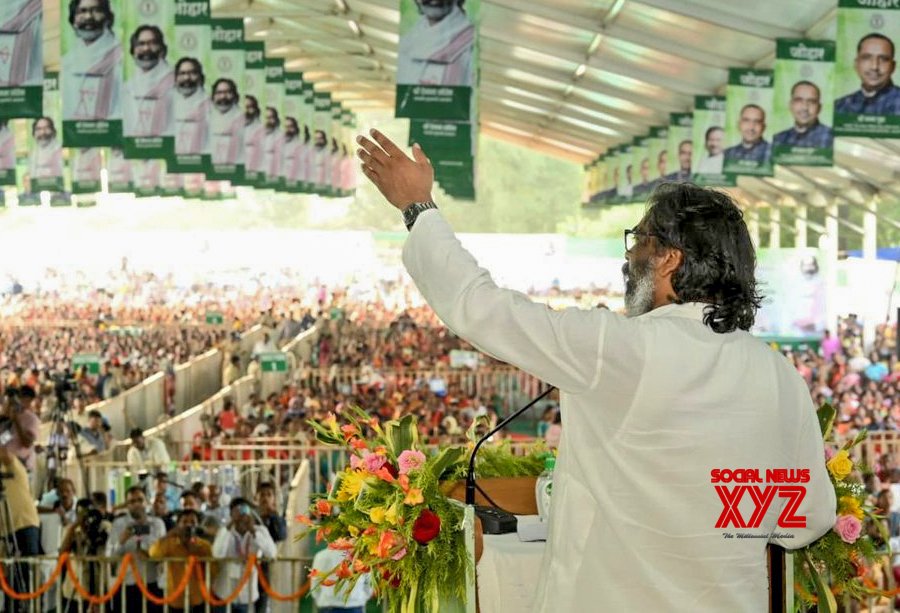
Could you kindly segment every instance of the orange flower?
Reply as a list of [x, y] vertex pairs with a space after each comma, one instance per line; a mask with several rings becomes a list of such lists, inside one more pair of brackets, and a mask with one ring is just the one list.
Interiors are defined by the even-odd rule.
[[370, 567], [366, 565], [358, 559], [353, 560], [353, 570], [357, 573], [362, 574], [370, 571]]
[[353, 574], [350, 569], [349, 564], [344, 560], [337, 569], [335, 575], [340, 579], [345, 579], [349, 577]]
[[337, 581], [333, 579], [325, 579], [319, 584], [322, 586], [326, 587], [330, 587], [336, 585]]
[[404, 492], [409, 492], [409, 479], [408, 475], [404, 474], [400, 475], [398, 481], [400, 486]]
[[390, 550], [398, 541], [394, 533], [390, 531], [386, 531], [382, 533], [379, 543], [375, 548], [374, 554], [378, 557], [384, 559], [390, 557]]
[[319, 515], [324, 516], [329, 516], [332, 511], [332, 505], [327, 500], [323, 499], [319, 499], [316, 503], [316, 510]]
[[358, 450], [367, 449], [367, 444], [365, 440], [358, 438], [354, 438], [350, 441], [350, 445], [353, 449]]
[[389, 483], [395, 482], [395, 478], [393, 477], [385, 466], [380, 467], [374, 474], [376, 476]]
[[380, 446], [379, 446], [374, 449], [374, 453], [381, 455], [386, 455], [387, 451], [386, 447], [382, 445]]
[[421, 489], [415, 488], [410, 488], [404, 500], [405, 504], [413, 506], [424, 502], [424, 500]]
[[363, 536], [370, 536], [376, 533], [378, 529], [374, 526], [370, 526], [363, 531]]
[[337, 539], [328, 545], [328, 548], [335, 550], [352, 550], [355, 546], [354, 542], [346, 538], [342, 537]]
[[314, 568], [309, 571], [308, 576], [310, 578], [314, 578], [320, 575], [321, 574], [319, 570]]
[[344, 424], [340, 429], [344, 436], [347, 440], [359, 434], [359, 432], [356, 426], [352, 424]]
[[312, 520], [307, 515], [301, 514], [295, 517], [295, 520], [303, 525], [312, 526], [313, 524]]

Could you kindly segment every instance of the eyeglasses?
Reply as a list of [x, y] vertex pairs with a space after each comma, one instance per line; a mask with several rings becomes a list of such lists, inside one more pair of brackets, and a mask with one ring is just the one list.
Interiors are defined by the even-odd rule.
[[658, 237], [658, 234], [631, 229], [626, 229], [624, 232], [624, 242], [626, 251], [630, 251], [637, 245], [639, 237]]

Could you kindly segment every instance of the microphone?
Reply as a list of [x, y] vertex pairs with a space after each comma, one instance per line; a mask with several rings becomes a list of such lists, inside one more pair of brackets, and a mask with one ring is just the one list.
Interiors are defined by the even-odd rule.
[[482, 520], [484, 534], [500, 534], [515, 531], [516, 527], [515, 517], [504, 511], [490, 507], [476, 506], [475, 501], [476, 484], [475, 469], [475, 460], [480, 447], [496, 433], [513, 421], [538, 402], [555, 390], [555, 386], [550, 386], [547, 390], [522, 407], [503, 419], [491, 430], [477, 441], [471, 455], [466, 476], [465, 495], [465, 504], [475, 506], [476, 515]]

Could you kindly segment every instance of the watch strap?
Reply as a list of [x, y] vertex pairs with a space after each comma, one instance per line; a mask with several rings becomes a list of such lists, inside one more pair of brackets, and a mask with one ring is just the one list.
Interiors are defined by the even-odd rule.
[[418, 216], [423, 212], [430, 209], [438, 209], [437, 205], [432, 201], [427, 201], [423, 202], [416, 202], [404, 209], [402, 213], [405, 226], [406, 224], [407, 230], [411, 230]]

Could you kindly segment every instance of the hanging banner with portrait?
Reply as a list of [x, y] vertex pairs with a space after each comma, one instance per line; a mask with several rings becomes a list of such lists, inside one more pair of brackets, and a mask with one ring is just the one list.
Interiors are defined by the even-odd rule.
[[138, 160], [131, 160], [131, 166], [134, 184], [134, 192], [137, 197], [152, 197], [162, 195], [162, 179], [165, 169], [165, 160], [160, 160], [140, 159]]
[[124, 2], [123, 47], [127, 54], [123, 61], [122, 116], [125, 155], [130, 159], [168, 159], [173, 153], [174, 116], [173, 110], [174, 73], [169, 52], [175, 38], [175, 24], [174, 5], [168, 0], [142, 0], [135, 2]]
[[175, 39], [173, 52], [174, 70], [173, 112], [174, 120], [174, 153], [167, 161], [167, 171], [182, 173], [205, 172], [209, 170], [209, 124], [211, 108], [210, 85], [206, 77], [211, 61], [211, 37], [209, 0], [177, 0], [175, 7]]
[[769, 120], [772, 116], [774, 73], [770, 70], [755, 70], [739, 68], [729, 69], [729, 78], [726, 90], [726, 122], [723, 172], [727, 174], [765, 176], [772, 176], [774, 172], [771, 137], [767, 128]]
[[263, 164], [265, 176], [264, 188], [281, 190], [283, 186], [282, 177], [282, 160], [284, 141], [282, 122], [283, 107], [285, 91], [284, 82], [284, 60], [280, 58], [267, 58], [265, 59], [266, 67], [266, 78], [265, 82], [266, 104], [263, 114], [265, 132], [263, 140]]
[[245, 163], [245, 172], [244, 179], [240, 184], [263, 188], [266, 180], [263, 160], [264, 156], [264, 140], [265, 136], [264, 113], [267, 104], [266, 95], [266, 60], [264, 52], [265, 44], [260, 41], [245, 41], [244, 46], [245, 64], [243, 102], [246, 121], [244, 137]]
[[63, 145], [69, 147], [122, 146], [122, 68], [127, 59], [121, 40], [125, 40], [123, 6], [127, 3], [122, 0], [111, 0], [100, 2], [93, 0], [60, 0], [61, 14], [64, 22], [60, 24], [61, 54], [60, 87], [62, 94]]
[[303, 87], [303, 102], [302, 119], [298, 118], [301, 124], [301, 134], [303, 143], [301, 153], [300, 171], [301, 191], [305, 193], [314, 193], [312, 173], [314, 150], [313, 136], [314, 130], [315, 104], [315, 94], [313, 84], [304, 80]]
[[426, 3], [413, 0], [400, 0], [400, 34], [397, 63], [395, 116], [399, 117], [429, 119], [448, 119], [471, 121], [477, 77], [478, 55], [477, 27], [480, 13], [480, 0], [432, 0]]
[[228, 180], [240, 182], [244, 179], [245, 136], [245, 117], [241, 105], [241, 89], [244, 83], [245, 48], [243, 38], [243, 19], [212, 19], [212, 60], [208, 77], [212, 84], [210, 89], [212, 105], [210, 112], [209, 137], [210, 165], [207, 178], [211, 180]]
[[713, 186], [736, 186], [734, 174], [724, 173], [725, 125], [726, 98], [719, 96], [695, 96], [695, 104], [693, 116], [693, 146], [692, 181], [698, 185]]
[[650, 181], [645, 191], [650, 193], [663, 181], [664, 181], [668, 171], [668, 126], [657, 126], [651, 128], [646, 140], [649, 169], [648, 174]]
[[326, 92], [314, 92], [314, 119], [312, 140], [313, 146], [311, 153], [311, 168], [310, 175], [314, 192], [321, 195], [327, 195], [327, 191], [330, 184], [330, 156], [328, 132], [331, 128], [331, 95]]
[[[16, 141], [14, 123], [9, 120], [0, 120], [0, 186], [7, 185], [16, 185]], [[40, 106], [43, 107], [43, 101]]]
[[107, 154], [108, 191], [111, 193], [133, 193], [135, 189], [132, 168], [132, 161], [125, 158], [122, 148], [109, 148]]
[[60, 107], [59, 74], [47, 72], [44, 77], [43, 90], [43, 116], [33, 120], [28, 120], [30, 135], [27, 175], [28, 179], [26, 191], [34, 192], [47, 191], [60, 192], [64, 189], [63, 170], [63, 151], [57, 128], [60, 118]]
[[97, 193], [101, 191], [101, 171], [103, 167], [102, 148], [78, 148], [70, 150], [71, 190], [72, 194], [82, 194]]
[[23, 118], [36, 118], [42, 116], [43, 58], [43, 0], [4, 0], [0, 5], [0, 119]]
[[669, 182], [683, 182], [692, 180], [693, 146], [693, 113], [671, 113], [669, 126], [667, 132], [667, 173], [664, 179]]
[[881, 138], [900, 138], [900, 89], [893, 82], [896, 66], [896, 46], [900, 41], [900, 2], [873, 2], [869, 0], [839, 0], [835, 62], [834, 107], [834, 131], [837, 136], [859, 136]]
[[301, 167], [304, 145], [301, 124], [304, 111], [304, 99], [302, 73], [284, 71], [284, 85], [285, 93], [283, 107], [283, 160], [281, 168], [283, 190], [292, 193], [299, 193], [303, 191], [303, 181], [301, 175]]
[[650, 176], [651, 168], [649, 153], [649, 135], [645, 136], [635, 137], [632, 144], [631, 156], [632, 156], [631, 172], [632, 188], [632, 201], [644, 201], [653, 187], [653, 181]]
[[831, 41], [819, 41], [788, 39], [777, 39], [776, 44], [775, 76], [772, 129], [773, 133], [773, 160], [776, 164], [787, 165], [832, 166], [834, 143], [834, 137], [832, 127], [835, 44]]

